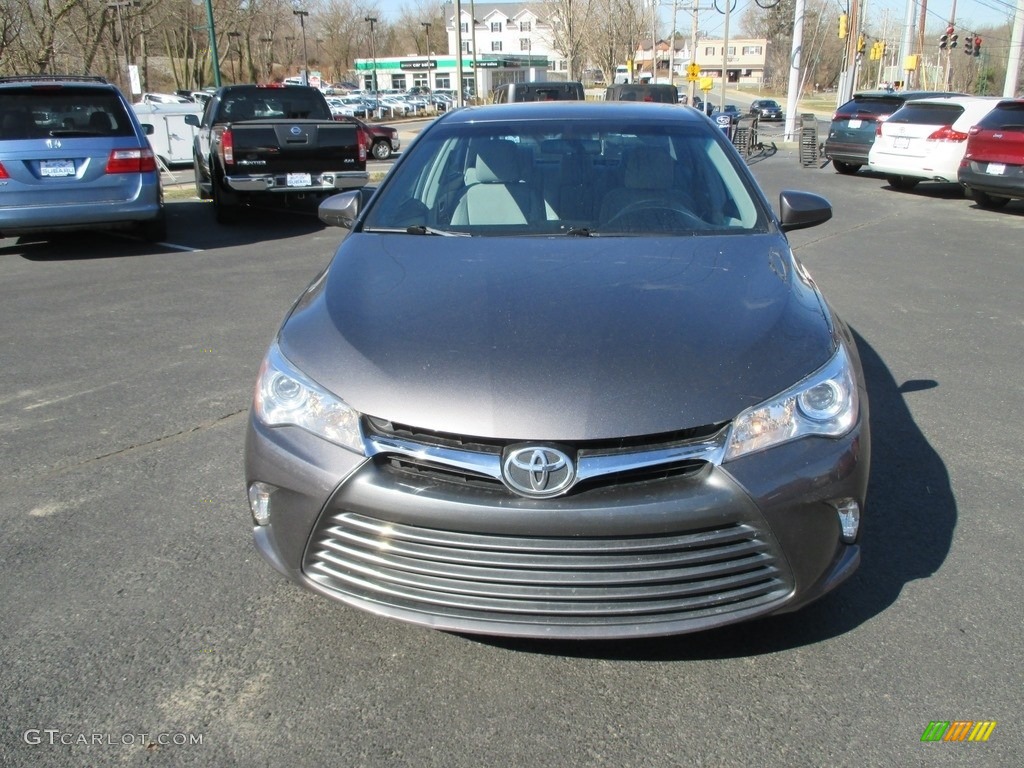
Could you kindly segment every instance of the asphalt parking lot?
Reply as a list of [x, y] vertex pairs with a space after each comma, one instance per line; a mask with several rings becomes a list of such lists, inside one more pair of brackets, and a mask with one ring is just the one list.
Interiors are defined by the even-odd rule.
[[[902, 194], [872, 175], [840, 176], [827, 167], [801, 168], [791, 149], [752, 159], [752, 166], [773, 204], [782, 188], [807, 189], [833, 200], [834, 220], [790, 236], [797, 253], [857, 335], [868, 380], [874, 443], [862, 569], [838, 591], [800, 613], [701, 634], [629, 643], [552, 643], [498, 640], [433, 632], [343, 608], [286, 583], [254, 552], [241, 466], [243, 429], [259, 360], [287, 308], [334, 252], [341, 231], [324, 228], [309, 211], [255, 211], [234, 228], [218, 227], [208, 204], [186, 197], [170, 203], [170, 235], [162, 246], [106, 235], [76, 235], [45, 242], [0, 241], [0, 447], [6, 478], [0, 489], [2, 589], [0, 593], [0, 765], [117, 765], [572, 766], [1018, 766], [1024, 750], [1021, 672], [1021, 439], [1012, 426], [1021, 404], [1024, 200], [997, 212], [978, 209], [951, 185], [926, 185]], [[985, 743], [923, 743], [921, 736], [932, 721], [995, 721]]]

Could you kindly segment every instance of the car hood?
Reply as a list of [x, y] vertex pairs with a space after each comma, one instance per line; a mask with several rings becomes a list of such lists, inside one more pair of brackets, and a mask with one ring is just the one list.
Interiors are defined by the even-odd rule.
[[795, 261], [784, 237], [777, 234], [675, 238], [473, 238], [351, 233], [326, 272], [297, 303], [279, 337], [282, 353], [305, 373], [362, 413], [428, 430], [504, 439], [581, 440], [655, 434], [723, 422], [790, 386], [825, 363], [835, 348], [832, 324], [817, 289]]

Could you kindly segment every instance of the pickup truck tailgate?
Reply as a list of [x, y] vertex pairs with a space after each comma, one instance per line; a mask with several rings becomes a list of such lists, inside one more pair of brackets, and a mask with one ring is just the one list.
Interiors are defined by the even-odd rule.
[[284, 122], [276, 121], [252, 121], [231, 126], [235, 166], [240, 170], [263, 173], [304, 172], [314, 173], [355, 169], [360, 167], [360, 150], [363, 144], [357, 135], [358, 127], [348, 124], [309, 120], [297, 120]]

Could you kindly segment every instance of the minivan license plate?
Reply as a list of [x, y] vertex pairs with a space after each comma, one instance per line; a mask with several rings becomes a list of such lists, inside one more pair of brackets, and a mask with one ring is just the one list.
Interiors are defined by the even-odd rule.
[[73, 160], [43, 160], [40, 164], [40, 175], [44, 177], [62, 177], [75, 175], [75, 168]]

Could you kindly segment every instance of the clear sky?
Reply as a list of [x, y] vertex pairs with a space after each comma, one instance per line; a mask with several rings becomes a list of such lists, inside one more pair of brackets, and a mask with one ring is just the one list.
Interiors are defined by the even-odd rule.
[[[995, 26], [1013, 15], [1016, 0], [957, 0], [956, 16], [962, 28], [972, 27]], [[861, 0], [866, 4], [868, 18], [872, 25], [881, 28], [884, 11], [888, 8], [890, 23], [893, 29], [902, 28], [907, 0]], [[927, 28], [937, 27], [948, 20], [952, 6], [953, 0], [929, 0]], [[722, 36], [724, 15], [713, 11], [704, 11], [699, 14], [699, 26], [711, 36]], [[397, 18], [403, 6], [412, 7], [416, 4], [409, 0], [377, 0], [382, 14], [391, 21]], [[755, 5], [754, 0], [735, 0], [736, 4], [730, 11], [730, 34], [738, 28], [738, 19], [735, 27], [732, 19], [735, 13], [739, 18]], [[664, 29], [667, 33], [672, 13], [672, 0], [661, 0], [662, 5], [660, 15]], [[677, 17], [677, 28], [690, 29], [690, 15], [680, 10]], [[679, 0], [680, 7], [692, 5], [692, 0]], [[712, 0], [699, 0], [702, 7], [710, 6]], [[839, 5], [845, 7], [848, 0], [833, 0]], [[724, 10], [724, 0], [718, 0], [718, 6]], [[919, 17], [919, 5], [914, 18]], [[464, 4], [467, 9], [470, 3], [466, 0]], [[762, 6], [770, 0], [761, 0]]]

